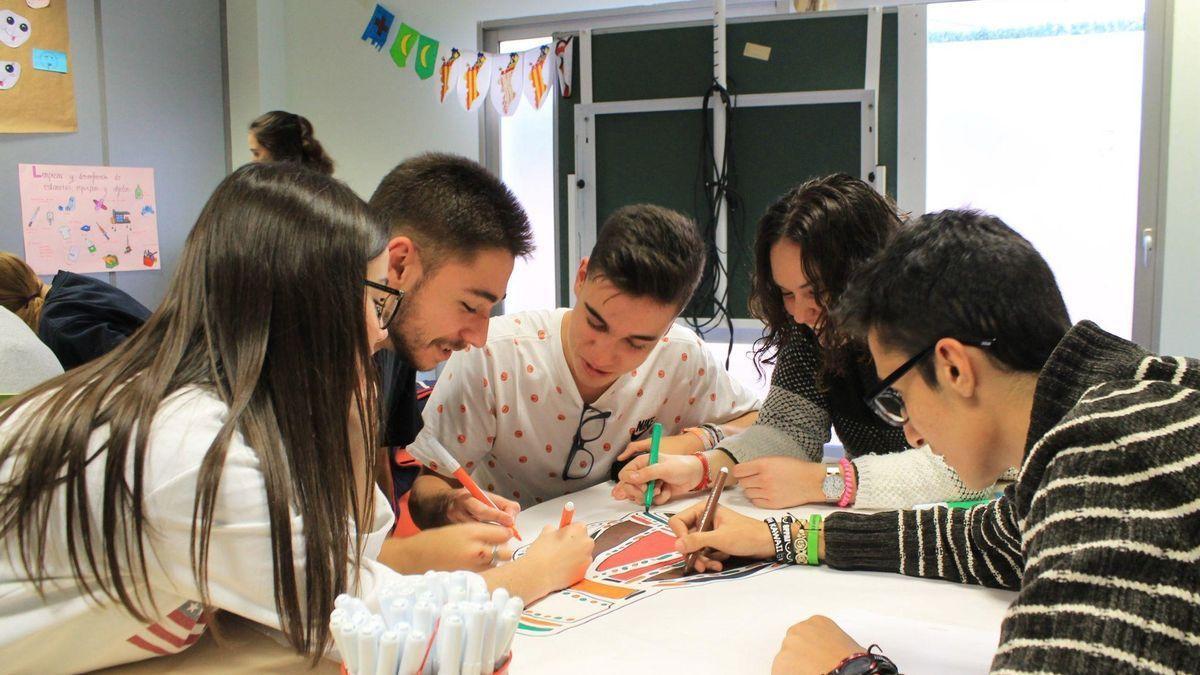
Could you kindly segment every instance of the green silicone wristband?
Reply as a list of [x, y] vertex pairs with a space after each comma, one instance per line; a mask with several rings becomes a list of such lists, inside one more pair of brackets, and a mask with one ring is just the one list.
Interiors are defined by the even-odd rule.
[[819, 540], [819, 530], [822, 519], [822, 516], [818, 514], [811, 514], [809, 521], [809, 525], [807, 534], [808, 552], [808, 565], [815, 566], [819, 564], [818, 554]]

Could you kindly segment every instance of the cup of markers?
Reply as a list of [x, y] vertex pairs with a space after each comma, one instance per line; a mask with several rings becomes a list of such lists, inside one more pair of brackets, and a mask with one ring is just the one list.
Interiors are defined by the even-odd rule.
[[386, 583], [378, 592], [380, 613], [372, 613], [362, 600], [344, 594], [335, 599], [335, 608], [330, 616], [330, 627], [346, 673], [356, 675], [504, 675], [511, 660], [511, 645], [524, 605], [523, 600], [500, 588], [489, 594], [485, 580], [478, 573], [460, 572], [431, 572], [417, 576], [404, 576]]

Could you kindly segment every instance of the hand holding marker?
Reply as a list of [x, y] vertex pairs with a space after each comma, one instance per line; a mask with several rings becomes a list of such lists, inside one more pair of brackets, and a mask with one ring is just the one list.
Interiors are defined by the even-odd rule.
[[[482, 490], [448, 450], [437, 440], [431, 438], [429, 446], [431, 457], [423, 463], [434, 472], [444, 475], [447, 471], [464, 486], [472, 496], [479, 501], [498, 511], [501, 510], [489, 496]], [[514, 524], [510, 529], [514, 537], [519, 541], [523, 541]]]
[[[658, 462], [662, 433], [662, 424], [657, 422], [653, 425], [650, 452], [650, 458], [647, 466], [652, 466]], [[656, 480], [652, 479], [647, 482], [645, 497], [645, 507], [644, 512], [648, 514], [653, 502], [655, 484]]]

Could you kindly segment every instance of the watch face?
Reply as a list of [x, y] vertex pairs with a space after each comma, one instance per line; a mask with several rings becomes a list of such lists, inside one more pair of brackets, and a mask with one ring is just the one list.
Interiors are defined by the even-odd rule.
[[844, 490], [844, 480], [839, 473], [838, 474], [828, 475], [823, 479], [822, 486], [822, 490], [824, 495], [828, 501], [836, 501], [840, 499]]

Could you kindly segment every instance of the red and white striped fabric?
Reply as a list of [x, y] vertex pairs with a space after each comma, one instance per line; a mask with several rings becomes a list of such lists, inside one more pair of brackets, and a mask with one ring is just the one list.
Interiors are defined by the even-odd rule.
[[207, 628], [207, 619], [203, 614], [203, 607], [199, 602], [189, 601], [169, 613], [166, 618], [156, 623], [147, 625], [137, 633], [127, 639], [130, 644], [156, 655], [166, 655], [180, 652], [197, 641]]

